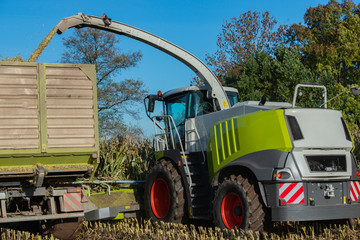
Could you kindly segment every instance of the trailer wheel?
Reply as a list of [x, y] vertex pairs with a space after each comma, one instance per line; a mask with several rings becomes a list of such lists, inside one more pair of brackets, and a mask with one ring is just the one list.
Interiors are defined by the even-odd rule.
[[224, 180], [219, 186], [215, 194], [213, 205], [213, 217], [215, 225], [221, 228], [236, 229], [240, 228], [245, 230], [250, 229], [254, 231], [259, 231], [264, 230], [265, 220], [265, 211], [262, 203], [257, 193], [254, 185], [246, 178], [242, 177], [242, 175], [234, 176], [236, 175], [231, 175], [230, 179]]
[[171, 162], [163, 159], [151, 169], [146, 181], [145, 190], [145, 209], [147, 217], [157, 221], [175, 222], [179, 223], [182, 222], [184, 215], [184, 204], [185, 202], [183, 192], [184, 192], [184, 188], [179, 174]]
[[80, 230], [80, 227], [85, 220], [82, 216], [81, 218], [73, 218], [57, 220], [52, 221], [45, 223], [41, 223], [41, 234], [44, 235], [52, 234], [55, 237], [59, 239], [66, 240], [73, 240], [77, 238]]

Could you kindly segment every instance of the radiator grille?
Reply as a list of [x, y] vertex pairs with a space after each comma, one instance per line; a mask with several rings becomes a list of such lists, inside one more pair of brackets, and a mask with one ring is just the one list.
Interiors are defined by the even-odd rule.
[[309, 167], [312, 172], [346, 172], [347, 168], [346, 163], [346, 157], [343, 155], [334, 155], [330, 156], [308, 156], [306, 157]]

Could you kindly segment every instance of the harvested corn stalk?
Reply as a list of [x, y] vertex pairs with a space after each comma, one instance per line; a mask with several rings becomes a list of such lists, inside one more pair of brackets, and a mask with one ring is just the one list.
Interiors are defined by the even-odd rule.
[[28, 62], [35, 62], [41, 54], [48, 44], [50, 42], [57, 31], [57, 27], [54, 27], [50, 32], [43, 40], [39, 45], [36, 50], [32, 53], [28, 60]]

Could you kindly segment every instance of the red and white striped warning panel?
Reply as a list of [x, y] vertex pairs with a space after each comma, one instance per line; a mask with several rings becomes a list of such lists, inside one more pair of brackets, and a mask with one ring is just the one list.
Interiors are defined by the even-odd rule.
[[360, 195], [360, 185], [359, 181], [352, 181], [350, 187], [350, 197], [351, 201], [359, 201]]
[[303, 183], [280, 183], [279, 186], [279, 198], [281, 201], [285, 201], [286, 204], [303, 204], [305, 203], [304, 198], [304, 192]]
[[62, 211], [64, 212], [68, 212], [81, 211], [82, 209], [82, 203], [81, 201], [82, 199], [80, 191], [79, 193], [64, 193], [63, 198], [64, 202]]

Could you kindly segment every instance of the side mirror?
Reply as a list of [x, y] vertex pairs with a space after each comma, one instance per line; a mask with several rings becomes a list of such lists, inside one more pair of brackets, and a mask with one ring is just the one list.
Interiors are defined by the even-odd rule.
[[155, 100], [154, 98], [150, 96], [148, 99], [148, 104], [147, 108], [148, 112], [152, 112], [150, 113], [154, 112], [155, 104]]
[[[147, 113], [153, 113], [154, 111], [155, 105], [155, 101], [162, 101], [161, 91], [159, 95], [159, 92], [158, 95], [149, 95], [144, 98], [144, 105]], [[146, 104], [146, 100], [148, 101]]]
[[354, 86], [352, 86], [351, 89], [352, 94], [355, 96], [359, 96], [359, 91], [358, 87]]

